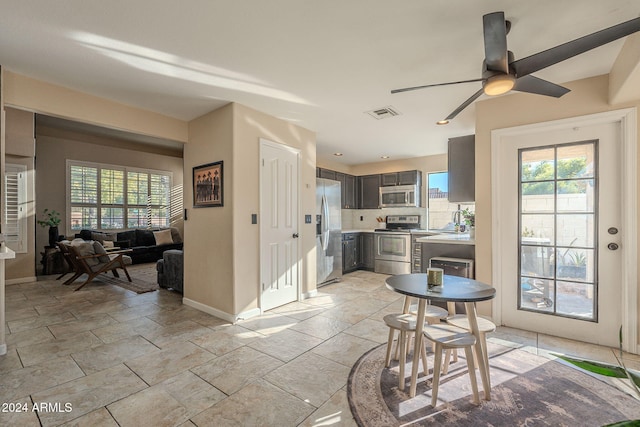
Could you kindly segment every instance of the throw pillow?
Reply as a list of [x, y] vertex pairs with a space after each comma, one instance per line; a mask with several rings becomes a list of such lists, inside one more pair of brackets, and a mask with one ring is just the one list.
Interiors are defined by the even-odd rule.
[[110, 260], [109, 255], [108, 257], [107, 253], [104, 248], [99, 242], [95, 241], [93, 244], [95, 254], [102, 254], [103, 256], [98, 257], [99, 263], [108, 263]]
[[[80, 242], [76, 241], [80, 239], [75, 239], [72, 241], [72, 245], [76, 248], [78, 255], [82, 257], [85, 256], [95, 255], [94, 242], [87, 242], [83, 240]], [[92, 257], [94, 258], [85, 258], [86, 263], [91, 267], [99, 264], [100, 262], [98, 258]]]
[[106, 248], [114, 248], [115, 246], [114, 241], [106, 240], [103, 243], [103, 247]]
[[182, 239], [181, 237], [178, 229], [174, 227], [171, 227], [170, 229], [173, 242], [174, 243], [182, 243]]
[[101, 243], [101, 244], [103, 243], [105, 239], [105, 235], [103, 233], [97, 232], [91, 232], [91, 240], [97, 241]]
[[156, 245], [161, 245], [172, 244], [173, 242], [170, 229], [166, 229], [166, 230], [159, 231], [153, 232], [153, 233], [155, 240]]

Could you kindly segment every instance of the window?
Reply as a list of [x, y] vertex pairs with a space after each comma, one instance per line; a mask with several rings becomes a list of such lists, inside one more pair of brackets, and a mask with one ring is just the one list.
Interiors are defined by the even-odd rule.
[[8, 247], [18, 253], [27, 253], [27, 211], [26, 207], [27, 195], [27, 169], [26, 165], [12, 164], [7, 163], [5, 167], [5, 188], [4, 225], [3, 227], [5, 240]]
[[70, 222], [70, 230], [87, 229], [113, 229], [165, 227], [169, 226], [170, 194], [172, 176], [170, 172], [138, 169], [82, 162], [67, 161]]
[[[464, 206], [456, 203], [450, 203], [448, 200], [448, 172], [429, 173], [427, 178], [428, 192], [428, 208], [427, 212], [428, 220], [428, 229], [433, 230], [446, 230], [455, 231], [455, 226], [453, 216], [456, 211], [465, 208], [475, 211], [475, 204], [464, 204]], [[461, 217], [460, 222], [465, 223]]]

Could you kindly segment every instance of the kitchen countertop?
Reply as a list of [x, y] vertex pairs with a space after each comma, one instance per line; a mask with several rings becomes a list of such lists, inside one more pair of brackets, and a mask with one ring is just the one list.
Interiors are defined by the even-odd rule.
[[348, 230], [342, 230], [342, 234], [355, 233], [364, 233], [368, 232], [373, 233], [374, 231], [374, 229], [350, 229]]
[[475, 239], [470, 237], [468, 233], [452, 233], [448, 234], [440, 234], [431, 236], [421, 237], [416, 239], [417, 242], [426, 243], [437, 243], [454, 244], [471, 245], [475, 245]]

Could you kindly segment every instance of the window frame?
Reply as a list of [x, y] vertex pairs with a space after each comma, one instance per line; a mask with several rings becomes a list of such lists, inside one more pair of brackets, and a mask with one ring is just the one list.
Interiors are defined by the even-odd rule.
[[[133, 167], [94, 162], [80, 161], [67, 159], [66, 164], [66, 204], [67, 214], [65, 218], [67, 229], [71, 231], [81, 230], [86, 227], [73, 228], [72, 221], [72, 208], [79, 207], [95, 208], [97, 225], [96, 229], [105, 230], [118, 230], [141, 229], [153, 228], [152, 221], [150, 214], [151, 210], [165, 208], [167, 213], [166, 219], [168, 228], [171, 220], [171, 191], [173, 184], [173, 173], [170, 171], [137, 167]], [[96, 203], [72, 203], [71, 198], [71, 168], [74, 166], [97, 168]], [[118, 170], [123, 172], [123, 204], [105, 203], [102, 202], [102, 179], [101, 172], [103, 169], [110, 170]], [[141, 205], [137, 203], [129, 204], [128, 200], [129, 196], [128, 179], [129, 172], [146, 174], [148, 178], [147, 183], [148, 192], [146, 205]], [[166, 205], [151, 205], [151, 175], [167, 176], [168, 180], [168, 184], [166, 198]], [[122, 228], [102, 228], [102, 209], [115, 208], [122, 209]], [[133, 227], [129, 225], [128, 218], [128, 210], [131, 208], [141, 208], [148, 209], [146, 216], [147, 220], [145, 224]]]
[[[6, 163], [4, 174], [4, 201], [2, 213], [2, 227], [6, 245], [16, 253], [28, 253], [28, 230], [27, 223], [28, 211], [27, 207], [28, 191], [28, 168], [26, 164], [12, 163]], [[8, 233], [9, 227], [8, 228], [7, 214], [9, 204], [8, 200], [9, 192], [8, 187], [8, 174], [16, 174], [16, 193], [15, 191], [17, 218], [17, 230], [13, 239], [13, 233]]]
[[[425, 227], [428, 231], [443, 232], [446, 228], [447, 224], [440, 228], [430, 228], [431, 214], [431, 202], [429, 182], [430, 182], [430, 175], [435, 174], [449, 173], [449, 170], [435, 170], [433, 171], [426, 172], [426, 193], [425, 191], [426, 199], [426, 227]], [[456, 211], [463, 210], [461, 209], [469, 208], [473, 211], [475, 211], [475, 202], [471, 203], [448, 202], [448, 190], [446, 200], [450, 206], [456, 206], [455, 211], [447, 210], [452, 214]], [[455, 229], [453, 228], [447, 231], [455, 232]], [[470, 232], [467, 229], [466, 232]]]

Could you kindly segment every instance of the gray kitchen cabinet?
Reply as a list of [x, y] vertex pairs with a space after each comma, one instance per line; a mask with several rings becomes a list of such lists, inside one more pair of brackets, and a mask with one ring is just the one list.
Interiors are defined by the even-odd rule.
[[336, 172], [336, 178], [341, 184], [341, 200], [343, 209], [357, 209], [356, 186], [356, 177], [352, 175], [346, 174], [340, 172]]
[[377, 174], [375, 175], [366, 175], [357, 177], [358, 189], [357, 187], [358, 197], [358, 209], [375, 209], [379, 208], [379, 191], [381, 180], [381, 176]]
[[374, 233], [361, 233], [360, 236], [361, 237], [360, 242], [361, 242], [360, 249], [360, 268], [366, 270], [373, 271], [374, 269], [375, 258], [374, 247]]
[[385, 173], [381, 175], [381, 186], [411, 185], [421, 185], [422, 177], [421, 171], [415, 170], [409, 171], [403, 171], [399, 172]]
[[469, 135], [464, 137], [450, 138], [448, 142], [448, 198], [449, 202], [456, 203], [475, 202], [475, 135]]
[[398, 185], [421, 185], [422, 181], [422, 172], [418, 170], [413, 170], [407, 171], [398, 172]]
[[397, 173], [393, 172], [394, 173], [387, 173], [381, 174], [381, 186], [393, 186], [397, 185]]
[[349, 273], [358, 269], [358, 241], [359, 233], [346, 233], [342, 235], [343, 265], [343, 274]]
[[335, 171], [322, 168], [320, 168], [320, 178], [330, 179], [332, 180], [336, 180], [336, 173]]

